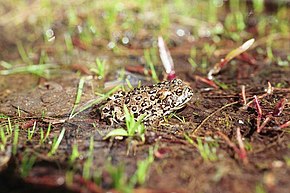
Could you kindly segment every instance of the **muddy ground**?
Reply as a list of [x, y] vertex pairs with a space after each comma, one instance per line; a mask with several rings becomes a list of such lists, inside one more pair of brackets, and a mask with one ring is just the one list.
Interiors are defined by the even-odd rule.
[[[2, 114], [9, 116], [13, 124], [19, 124], [19, 141], [16, 155], [11, 154], [11, 144], [7, 145], [2, 155], [6, 161], [2, 160], [1, 173], [1, 192], [32, 192], [37, 190], [46, 191], [55, 190], [73, 192], [81, 192], [80, 186], [88, 192], [96, 192], [112, 187], [110, 177], [106, 176], [105, 166], [109, 158], [113, 164], [123, 164], [125, 172], [129, 177], [134, 174], [137, 161], [146, 158], [150, 147], [155, 147], [155, 158], [150, 168], [145, 185], [135, 190], [138, 192], [154, 191], [159, 192], [224, 192], [259, 192], [258, 190], [270, 192], [289, 192], [289, 129], [278, 127], [290, 120], [290, 113], [289, 102], [285, 102], [283, 109], [279, 115], [275, 115], [258, 134], [256, 120], [258, 116], [254, 102], [245, 109], [241, 94], [241, 85], [245, 85], [248, 103], [252, 100], [254, 95], [258, 96], [263, 113], [261, 118], [262, 122], [275, 111], [279, 102], [284, 99], [290, 100], [289, 80], [290, 68], [271, 63], [266, 64], [264, 59], [258, 59], [254, 66], [238, 59], [235, 65], [229, 65], [217, 76], [218, 80], [228, 85], [228, 89], [207, 89], [209, 86], [197, 80], [196, 75], [202, 75], [202, 72], [193, 72], [185, 57], [176, 55], [174, 58], [177, 76], [190, 84], [195, 93], [194, 97], [184, 109], [176, 114], [185, 118], [185, 123], [173, 118], [159, 126], [147, 128], [145, 144], [137, 146], [135, 154], [131, 151], [127, 156], [127, 140], [102, 140], [104, 134], [119, 126], [111, 126], [100, 120], [97, 111], [98, 106], [94, 106], [71, 119], [67, 119], [73, 106], [79, 77], [72, 73], [68, 73], [64, 76], [49, 80], [39, 78], [29, 75], [13, 75], [1, 77], [1, 100], [0, 110]], [[89, 142], [92, 135], [94, 142], [92, 171], [103, 171], [101, 187], [90, 185], [91, 181], [82, 179], [81, 173], [89, 146]], [[217, 158], [212, 161], [203, 159], [197, 148], [186, 140], [184, 133], [194, 140], [198, 137], [205, 139], [211, 137], [215, 142], [216, 154]], [[71, 168], [68, 161], [74, 143], [77, 143], [80, 154], [73, 167], [75, 172], [73, 184], [65, 185], [65, 172]], [[26, 178], [20, 178], [19, 171], [23, 157], [27, 153], [36, 155], [36, 162]], [[47, 156], [53, 138], [63, 129], [66, 128], [64, 137], [56, 154], [51, 157]], [[97, 85], [99, 80], [87, 79], [82, 96], [82, 104], [97, 97], [93, 94], [91, 84]], [[246, 157], [241, 157], [231, 143], [238, 149], [237, 134], [238, 127], [240, 129], [243, 141], [249, 146], [246, 152]], [[39, 145], [40, 128], [47, 128], [49, 122], [53, 124], [49, 138], [50, 142]], [[36, 131], [31, 141], [27, 141], [27, 129], [32, 127], [36, 121]], [[269, 81], [275, 90], [270, 94], [265, 94], [268, 87]], [[7, 122], [6, 118], [1, 118], [2, 124]], [[255, 55], [255, 51], [251, 50], [249, 54]], [[284, 86], [275, 87], [279, 84]]]
[[[215, 76], [216, 85], [207, 83], [207, 74], [213, 66], [232, 50], [240, 46], [238, 42], [221, 37], [218, 44], [208, 38], [203, 38], [196, 40], [171, 38], [168, 42], [169, 49], [174, 61], [177, 77], [187, 82], [194, 91], [194, 96], [187, 106], [176, 113], [177, 117], [167, 118], [158, 125], [152, 125], [146, 128], [144, 144], [137, 139], [119, 138], [104, 139], [104, 135], [117, 128], [126, 126], [121, 124], [111, 125], [100, 119], [99, 104], [92, 105], [84, 111], [80, 109], [99, 97], [96, 93], [105, 93], [114, 86], [125, 83], [127, 77], [135, 87], [140, 79], [143, 84], [153, 84], [152, 77], [141, 73], [144, 66], [143, 48], [149, 45], [156, 45], [156, 37], [135, 39], [130, 46], [124, 46], [117, 52], [98, 51], [98, 45], [86, 48], [77, 36], [73, 41], [76, 51], [67, 56], [61, 56], [53, 61], [62, 64], [56, 69], [50, 69], [50, 78], [42, 77], [28, 73], [0, 76], [0, 126], [1, 130], [0, 173], [0, 192], [122, 192], [165, 192], [248, 193], [288, 193], [290, 188], [290, 158], [289, 145], [290, 98], [289, 35], [276, 34], [263, 37], [256, 37], [250, 26], [247, 30], [256, 40], [252, 47], [242, 55], [235, 58], [229, 63]], [[134, 175], [141, 160], [147, 160], [151, 149], [154, 160], [145, 173], [145, 183], [130, 185], [130, 180]], [[91, 73], [85, 62], [95, 60], [95, 54], [104, 58], [108, 66], [106, 76], [101, 78]], [[188, 60], [193, 46], [197, 50], [196, 63], [201, 65], [205, 56], [199, 53], [206, 44], [215, 45], [216, 49], [207, 59], [207, 65], [193, 67]], [[70, 119], [70, 115], [74, 106], [81, 77], [84, 81], [81, 99], [74, 112], [81, 112]], [[167, 78], [159, 59], [155, 68], [160, 80]], [[2, 50], [1, 55], [3, 59], [16, 60], [20, 55]], [[267, 38], [273, 38], [272, 52], [276, 59], [269, 58]], [[63, 130], [64, 134], [55, 153], [51, 153], [52, 146], [56, 142]], [[51, 55], [59, 55], [52, 45], [45, 45], [44, 49]], [[16, 50], [13, 40], [0, 41], [12, 50]], [[119, 82], [115, 82], [124, 68], [128, 69], [126, 74]], [[74, 147], [77, 147], [78, 153], [74, 154]], [[47, 140], [41, 141], [47, 133]], [[244, 95], [242, 91], [243, 85], [245, 89]]]

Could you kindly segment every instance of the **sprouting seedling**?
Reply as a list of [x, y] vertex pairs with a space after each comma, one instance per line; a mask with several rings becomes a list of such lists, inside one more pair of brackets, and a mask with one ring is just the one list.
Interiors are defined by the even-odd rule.
[[3, 128], [4, 127], [0, 127], [0, 137], [1, 141], [0, 146], [0, 151], [4, 151], [5, 150], [5, 146], [6, 146], [9, 135], [10, 134], [6, 134]]
[[20, 169], [20, 173], [22, 177], [24, 177], [28, 176], [29, 172], [32, 168], [36, 160], [36, 157], [34, 155], [30, 155], [27, 153], [25, 153], [22, 160]]
[[13, 140], [12, 151], [13, 155], [16, 155], [17, 151], [19, 136], [19, 126], [17, 125], [15, 125], [14, 132]]
[[169, 118], [174, 117], [180, 121], [181, 123], [185, 123], [185, 119], [182, 115], [182, 117], [179, 117], [178, 114], [177, 116], [175, 112], [171, 113], [169, 116]]
[[106, 67], [105, 63], [106, 64], [105, 60], [101, 60], [100, 58], [96, 58], [95, 63], [97, 65], [91, 68], [90, 67], [90, 71], [91, 71], [98, 76], [99, 79], [101, 79], [105, 77], [105, 65]]
[[7, 118], [8, 122], [8, 125], [6, 125], [6, 129], [8, 134], [12, 134], [13, 131], [11, 122], [10, 117]]
[[[113, 93], [120, 89], [120, 87], [122, 86], [118, 85], [117, 86], [113, 88], [106, 93], [104, 94], [98, 93], [96, 94], [100, 96], [100, 97], [95, 99], [95, 100], [89, 102], [83, 106], [77, 109], [81, 109], [79, 110], [78, 111], [74, 113], [74, 112], [77, 108], [77, 105], [74, 106], [76, 107], [74, 107], [72, 112], [71, 113], [70, 118], [72, 118], [79, 114], [80, 113], [96, 104], [97, 104], [106, 99]], [[77, 101], [76, 99], [76, 101], [75, 104]]]
[[122, 128], [115, 129], [109, 132], [103, 139], [105, 140], [111, 137], [128, 137], [128, 142], [127, 155], [133, 147], [133, 150], [135, 150], [136, 144], [141, 143], [136, 140], [133, 138], [138, 138], [143, 144], [145, 141], [145, 127], [142, 121], [146, 114], [143, 115], [136, 121], [133, 114], [129, 112], [129, 111], [125, 104], [124, 106], [125, 118], [126, 125], [126, 129]]
[[41, 127], [40, 132], [40, 144], [43, 144], [45, 142], [49, 135], [51, 130], [51, 122], [50, 122], [47, 129], [46, 133], [44, 136], [44, 131]]
[[72, 148], [72, 150], [71, 154], [69, 158], [69, 163], [71, 166], [80, 155], [78, 149], [78, 145], [79, 144], [75, 143]]
[[144, 56], [146, 63], [149, 67], [151, 71], [151, 74], [152, 78], [155, 82], [159, 82], [159, 80], [154, 66], [153, 57], [153, 51], [151, 50], [145, 50], [144, 52]]
[[105, 76], [105, 60], [102, 60], [98, 58], [96, 59], [97, 69], [97, 74], [100, 78], [104, 78]]
[[50, 152], [49, 151], [48, 156], [51, 156], [55, 154], [64, 136], [65, 132], [65, 128], [62, 128], [62, 129], [57, 139], [55, 138], [52, 145]]
[[153, 149], [154, 148], [150, 147], [148, 157], [146, 159], [138, 161], [137, 164], [137, 169], [134, 175], [131, 177], [130, 182], [130, 183], [132, 187], [136, 185], [137, 184], [141, 185], [145, 183], [149, 169], [154, 160]]
[[198, 147], [197, 145], [197, 147], [200, 153], [200, 154], [205, 161], [216, 161], [218, 158], [216, 152], [216, 147], [210, 145], [209, 142], [205, 142], [203, 143], [201, 139], [202, 138], [197, 138]]
[[132, 177], [128, 178], [128, 177], [125, 172], [125, 168], [124, 164], [113, 165], [110, 163], [106, 165], [106, 170], [109, 174], [112, 180], [112, 187], [117, 190], [121, 192], [132, 192], [132, 190], [136, 185], [140, 185], [144, 184], [148, 176], [149, 171], [150, 167], [154, 160], [154, 148], [151, 147], [149, 150], [148, 157], [143, 160], [138, 160], [137, 163], [137, 168], [135, 172]]
[[74, 48], [72, 38], [70, 34], [69, 33], [65, 33], [64, 36], [65, 44], [68, 52], [72, 52]]
[[22, 59], [26, 64], [31, 65], [33, 64], [33, 62], [29, 57], [21, 41], [18, 41], [17, 44], [17, 48], [20, 55]]
[[128, 78], [126, 78], [126, 82], [128, 86], [132, 91], [134, 88]]
[[73, 118], [75, 109], [76, 109], [78, 104], [80, 103], [81, 97], [83, 91], [84, 81], [85, 83], [85, 78], [83, 77], [81, 78], [80, 79], [78, 86], [77, 93], [74, 105], [69, 117], [69, 119]]
[[85, 179], [89, 179], [90, 177], [90, 170], [93, 163], [94, 153], [93, 155], [94, 147], [94, 137], [92, 136], [91, 135], [90, 142], [88, 156], [88, 157], [83, 166], [83, 176]]
[[28, 128], [27, 133], [28, 142], [29, 141], [31, 141], [35, 131], [36, 127], [36, 122], [35, 120], [32, 128], [33, 129]]
[[0, 70], [0, 75], [7, 75], [23, 73], [27, 73], [36, 75], [41, 77], [48, 78], [49, 78], [51, 69], [55, 69], [59, 67], [57, 65], [49, 64], [32, 64], [34, 65], [22, 66], [11, 66], [11, 68], [7, 68], [3, 70]]
[[21, 111], [19, 106], [17, 106], [17, 111], [18, 117], [21, 117]]
[[115, 129], [108, 133], [104, 138], [104, 140], [105, 140], [111, 137], [121, 136], [124, 137], [132, 137], [136, 136], [140, 137], [142, 142], [145, 141], [145, 135], [144, 137], [145, 131], [145, 127], [143, 123], [142, 122], [143, 118], [147, 115], [143, 115], [136, 121], [133, 114], [130, 113], [126, 105], [124, 105], [125, 120], [126, 124], [126, 129], [123, 128]]
[[113, 165], [110, 163], [111, 164], [107, 164], [106, 169], [110, 176], [112, 180], [112, 186], [117, 190], [121, 192], [132, 192], [132, 187], [127, 182], [127, 176], [124, 170], [124, 164]]

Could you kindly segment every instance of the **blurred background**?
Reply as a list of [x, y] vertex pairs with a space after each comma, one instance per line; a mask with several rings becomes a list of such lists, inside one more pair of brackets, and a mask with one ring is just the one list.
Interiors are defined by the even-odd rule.
[[[12, 70], [1, 74], [13, 73], [13, 65], [51, 64], [41, 67], [43, 71], [34, 73], [41, 76], [49, 77], [45, 68], [50, 69], [52, 64], [62, 68], [74, 68], [80, 70], [78, 65], [84, 66], [90, 70], [95, 67], [96, 58], [109, 61], [106, 68], [114, 68], [115, 64], [141, 62], [131, 59], [137, 56], [144, 56], [144, 49], [152, 49], [151, 52], [156, 52], [158, 36], [162, 36], [170, 49], [179, 48], [172, 51], [172, 55], [186, 55], [186, 61], [195, 67], [206, 67], [211, 57], [220, 57], [229, 46], [239, 45], [244, 41], [251, 38], [261, 39], [264, 48], [259, 52], [269, 51], [264, 54], [271, 54], [272, 47], [283, 50], [289, 48], [289, 44], [276, 43], [275, 39], [280, 39], [289, 35], [289, 0], [233, 0], [229, 1], [219, 0], [206, 0], [202, 1], [192, 0], [158, 0], [154, 1], [136, 0], [113, 0], [109, 1], [95, 0], [86, 1], [82, 0], [65, 1], [49, 0], [0, 0], [0, 69]], [[160, 63], [156, 59], [153, 63]], [[273, 56], [268, 56], [273, 60]]]

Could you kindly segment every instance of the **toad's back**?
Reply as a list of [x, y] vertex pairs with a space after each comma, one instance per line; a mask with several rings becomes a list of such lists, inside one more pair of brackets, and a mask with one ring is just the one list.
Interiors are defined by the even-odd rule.
[[120, 91], [109, 97], [107, 103], [102, 107], [101, 114], [101, 118], [109, 120], [111, 124], [125, 121], [125, 116], [123, 108], [125, 104], [129, 110], [134, 116], [136, 120], [142, 115], [146, 115], [143, 119], [144, 122], [153, 121], [161, 118], [166, 115], [170, 114], [172, 112], [185, 106], [187, 102], [191, 99], [193, 94], [192, 89], [188, 85], [184, 84], [182, 80], [178, 79], [175, 79], [171, 81], [166, 81], [156, 84], [149, 86], [143, 86], [135, 89], [128, 92]]

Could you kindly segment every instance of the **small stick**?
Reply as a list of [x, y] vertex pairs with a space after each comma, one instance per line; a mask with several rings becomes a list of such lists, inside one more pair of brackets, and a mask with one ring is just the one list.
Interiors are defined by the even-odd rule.
[[287, 121], [287, 122], [279, 126], [278, 128], [282, 129], [286, 128], [290, 126], [290, 121]]
[[266, 118], [261, 125], [257, 130], [258, 133], [262, 132], [261, 131], [266, 125], [273, 117], [274, 116], [270, 115], [266, 117]]
[[238, 126], [237, 131], [237, 139], [239, 146], [239, 155], [242, 160], [244, 164], [248, 164], [247, 152], [246, 152], [243, 141], [242, 140], [240, 129]]
[[275, 116], [280, 116], [282, 112], [284, 109], [285, 105], [287, 101], [287, 100], [286, 98], [282, 98], [276, 105], [273, 111], [272, 115]]
[[262, 110], [259, 103], [258, 99], [256, 95], [254, 95], [254, 99], [256, 107], [257, 113], [258, 113], [257, 120], [257, 130], [259, 133], [260, 129], [260, 126], [262, 114]]
[[225, 105], [215, 111], [205, 118], [199, 125], [192, 133], [191, 135], [195, 136], [194, 135], [195, 132], [196, 134], [196, 131], [200, 129], [203, 124], [208, 120], [211, 118], [209, 117], [211, 117], [225, 108], [226, 108], [235, 104], [240, 103], [237, 101], [235, 102], [233, 102]]
[[200, 81], [216, 89], [220, 88], [211, 80], [207, 78], [204, 78], [200, 76], [196, 75], [195, 77], [194, 75], [195, 80]]
[[244, 103], [244, 107], [247, 107], [247, 103], [245, 91], [245, 85], [242, 85], [241, 89], [242, 91], [242, 98]]
[[[241, 152], [243, 151], [239, 149], [228, 137], [229, 136], [227, 136], [223, 133], [221, 131], [217, 131], [217, 132], [226, 142], [236, 153], [243, 161], [244, 164], [247, 164], [248, 162], [247, 155], [246, 157], [246, 151], [244, 150], [245, 152]], [[238, 141], [241, 140], [241, 137], [238, 137], [238, 129], [237, 132], [237, 137]], [[239, 143], [240, 149], [242, 144], [243, 149], [244, 148], [243, 141], [240, 145], [240, 141]]]
[[274, 89], [269, 81], [268, 82], [268, 86], [267, 90], [266, 90], [268, 95], [274, 94], [273, 93]]

